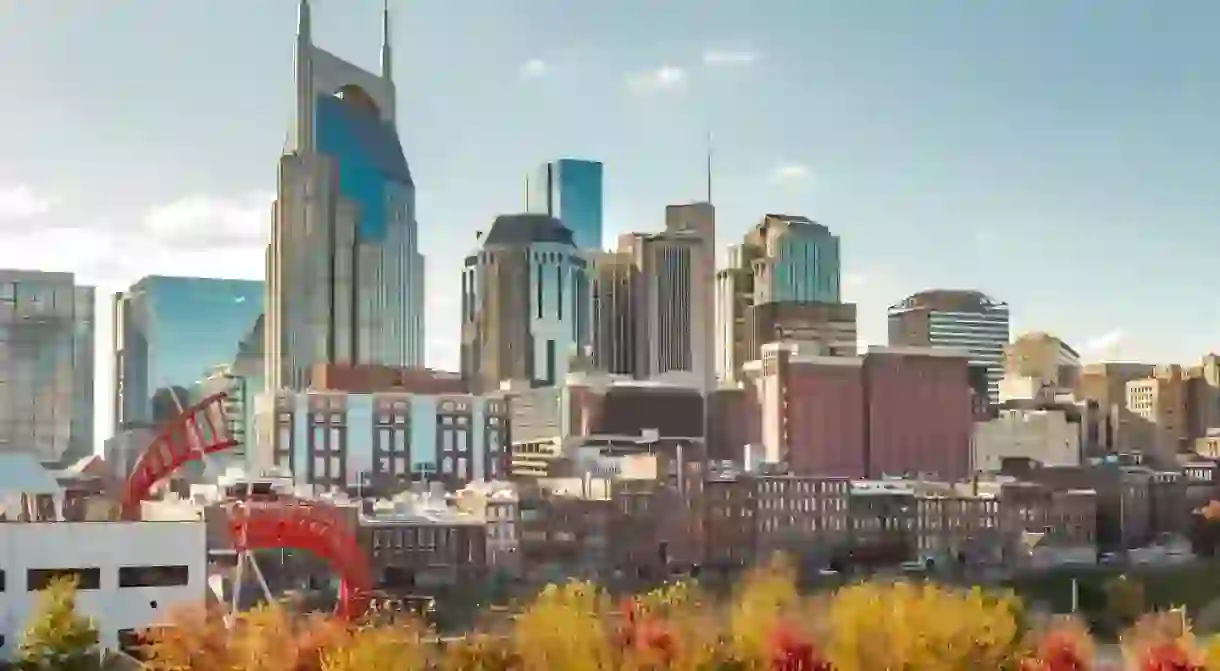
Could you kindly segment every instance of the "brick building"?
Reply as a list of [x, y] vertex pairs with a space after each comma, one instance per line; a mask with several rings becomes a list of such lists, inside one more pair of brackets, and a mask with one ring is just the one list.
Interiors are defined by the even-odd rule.
[[774, 343], [762, 347], [763, 359], [747, 366], [760, 418], [759, 442], [764, 461], [786, 465], [788, 471], [796, 475], [861, 477], [918, 474], [944, 480], [955, 480], [969, 475], [969, 449], [973, 420], [966, 354], [935, 348], [871, 348], [863, 357], [833, 357], [807, 353], [793, 343]]

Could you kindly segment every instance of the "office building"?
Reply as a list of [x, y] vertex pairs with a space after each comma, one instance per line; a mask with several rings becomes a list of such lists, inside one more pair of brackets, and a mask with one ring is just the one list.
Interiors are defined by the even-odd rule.
[[295, 117], [280, 164], [267, 264], [265, 347], [267, 389], [304, 389], [313, 362], [407, 366], [422, 365], [424, 353], [424, 260], [419, 250], [414, 183], [396, 128], [396, 91], [393, 77], [388, 12], [384, 15], [380, 73], [368, 72], [312, 44], [309, 0], [301, 0], [296, 48]]
[[326, 491], [336, 487], [354, 493], [389, 495], [413, 480], [437, 480], [456, 487], [475, 480], [500, 480], [507, 474], [508, 414], [505, 399], [462, 393], [462, 379], [456, 374], [422, 370], [404, 371], [398, 384], [389, 387], [354, 384], [349, 390], [344, 383], [369, 376], [313, 370], [319, 380], [334, 378], [320, 388], [296, 392], [288, 390], [265, 392], [256, 399], [256, 423], [260, 437], [256, 463], [263, 468], [272, 466], [291, 473], [296, 484]]
[[714, 321], [709, 313], [713, 306], [709, 268], [713, 267], [709, 247], [696, 230], [672, 230], [661, 233], [633, 233], [620, 236], [619, 252], [629, 256], [638, 274], [634, 303], [635, 340], [635, 360], [632, 373], [638, 379], [667, 379], [675, 382], [680, 381], [701, 389], [710, 389], [714, 380], [714, 359], [713, 355]]
[[894, 346], [933, 347], [948, 348], [968, 351], [971, 364], [987, 367], [988, 401], [995, 405], [999, 400], [999, 384], [1004, 375], [1004, 351], [1010, 339], [1010, 318], [1008, 305], [978, 291], [968, 290], [938, 290], [920, 292], [889, 308], [888, 315], [889, 343]]
[[699, 376], [706, 379], [705, 386], [710, 389], [715, 379], [716, 351], [716, 297], [714, 288], [716, 273], [716, 219], [714, 206], [709, 202], [697, 202], [681, 205], [666, 206], [665, 233], [694, 235], [702, 242], [701, 259], [693, 266], [692, 285], [692, 297], [697, 303], [692, 309], [692, 330], [697, 332], [690, 337], [701, 349], [696, 359]]
[[[785, 334], [801, 341], [811, 338], [838, 354], [852, 355], [856, 354], [854, 305], [851, 309], [850, 337], [854, 340], [848, 349], [842, 347], [847, 310], [835, 308], [841, 303], [840, 239], [825, 227], [801, 215], [768, 214], [744, 236], [741, 244], [729, 247], [728, 266], [716, 274], [715, 304], [716, 334], [716, 372], [719, 379], [729, 381], [737, 379], [742, 365], [760, 357], [760, 345], [775, 341], [759, 338]], [[772, 303], [787, 306], [782, 308], [763, 308]], [[800, 308], [804, 305], [820, 305], [825, 307]]]
[[591, 367], [596, 370], [618, 375], [632, 375], [635, 369], [635, 358], [637, 349], [636, 314], [636, 296], [641, 288], [640, 276], [631, 254], [617, 251], [589, 253], [591, 294]]
[[772, 343], [762, 347], [763, 357], [743, 367], [761, 418], [756, 438], [761, 463], [784, 464], [789, 472], [799, 475], [834, 475], [847, 477], [924, 476], [951, 481], [968, 475], [972, 418], [966, 352], [939, 348], [895, 348], [871, 347], [865, 355], [844, 357], [805, 352], [793, 343]]
[[575, 246], [584, 250], [599, 250], [603, 248], [603, 163], [594, 161], [565, 158], [542, 165], [527, 185], [527, 213], [545, 214], [559, 219], [572, 233]]
[[158, 427], [194, 401], [196, 384], [218, 366], [231, 366], [238, 355], [243, 339], [254, 327], [263, 311], [264, 285], [259, 281], [185, 277], [149, 276], [140, 280], [127, 290], [114, 294], [112, 319], [114, 338], [114, 425], [116, 431], [139, 427]]
[[1040, 332], [1029, 332], [1021, 335], [1004, 348], [1004, 372], [1007, 377], [1033, 378], [1040, 386], [1058, 390], [1070, 391], [1075, 389], [1080, 375], [1081, 361], [1079, 354], [1071, 347], [1055, 336]]
[[76, 285], [74, 274], [0, 269], [0, 452], [33, 452], [42, 462], [66, 465], [94, 453], [94, 288]]
[[516, 214], [497, 217], [488, 233], [479, 235], [480, 248], [466, 259], [462, 275], [462, 318], [461, 349], [462, 373], [473, 393], [498, 389], [505, 380], [528, 382], [533, 385], [552, 385], [566, 376], [572, 361], [588, 355], [590, 324], [590, 293], [586, 259], [573, 243], [572, 233], [556, 218], [541, 214]]

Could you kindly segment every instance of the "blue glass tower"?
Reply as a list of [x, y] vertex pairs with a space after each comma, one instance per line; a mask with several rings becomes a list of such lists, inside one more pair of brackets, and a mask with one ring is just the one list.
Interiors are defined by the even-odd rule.
[[395, 124], [396, 95], [392, 72], [388, 11], [384, 11], [380, 74], [366, 71], [312, 44], [309, 0], [301, 0], [296, 52], [296, 116], [280, 166], [278, 191], [267, 261], [267, 310], [264, 327], [265, 378], [268, 389], [308, 387], [310, 367], [316, 363], [370, 364], [402, 367], [422, 365], [424, 343], [423, 292], [424, 264], [418, 245], [414, 184]]
[[115, 430], [158, 424], [176, 415], [178, 403], [189, 406], [191, 390], [214, 367], [233, 363], [238, 354], [242, 339], [254, 326], [263, 310], [264, 285], [258, 281], [184, 277], [149, 276], [136, 283], [128, 291], [115, 294], [114, 313], [115, 353]]
[[541, 166], [535, 179], [531, 180], [527, 196], [527, 210], [532, 213], [547, 214], [559, 219], [572, 233], [576, 247], [582, 249], [603, 249], [603, 164], [599, 162], [564, 158]]

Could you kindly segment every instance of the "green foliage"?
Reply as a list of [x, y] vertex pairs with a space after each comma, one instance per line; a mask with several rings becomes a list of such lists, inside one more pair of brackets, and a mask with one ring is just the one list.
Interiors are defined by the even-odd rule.
[[98, 631], [90, 619], [76, 612], [77, 582], [73, 579], [57, 579], [39, 593], [39, 601], [28, 622], [17, 655], [19, 666], [24, 669], [43, 671], [88, 671], [99, 667]]

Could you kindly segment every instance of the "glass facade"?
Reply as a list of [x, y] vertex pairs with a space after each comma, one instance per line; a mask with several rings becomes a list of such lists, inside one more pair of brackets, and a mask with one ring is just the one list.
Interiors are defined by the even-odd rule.
[[115, 430], [158, 424], [176, 415], [179, 404], [188, 405], [199, 388], [197, 384], [219, 366], [233, 366], [242, 344], [263, 311], [264, 290], [262, 281], [150, 276], [115, 297]]
[[317, 151], [333, 158], [337, 167], [339, 195], [358, 205], [357, 240], [364, 242], [382, 243], [386, 238], [389, 216], [387, 202], [394, 187], [413, 189], [410, 173], [393, 122], [383, 121], [372, 102], [361, 103], [357, 100], [329, 95], [316, 97], [315, 115]]
[[45, 464], [65, 464], [93, 454], [94, 288], [75, 285], [73, 274], [26, 271], [0, 271], [0, 452], [19, 451], [35, 453]]
[[840, 303], [840, 253], [839, 238], [822, 229], [800, 229], [793, 227], [784, 233], [778, 242], [772, 263], [771, 286], [771, 301], [781, 301]]
[[582, 249], [603, 249], [603, 164], [599, 162], [574, 159], [561, 159], [542, 166], [530, 186], [527, 208], [531, 213], [544, 213], [556, 217], [572, 232], [575, 245]]

